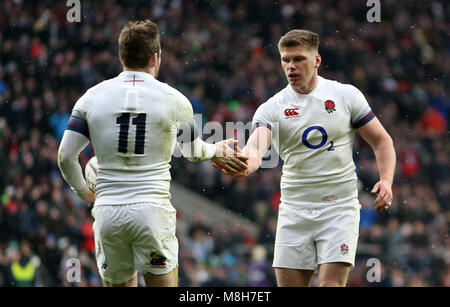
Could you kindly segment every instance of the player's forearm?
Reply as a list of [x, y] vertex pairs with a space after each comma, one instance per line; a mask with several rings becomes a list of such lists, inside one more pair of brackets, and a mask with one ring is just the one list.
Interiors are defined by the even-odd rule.
[[66, 159], [60, 159], [59, 156], [63, 154], [63, 151], [59, 151], [58, 156], [58, 164], [64, 179], [71, 187], [77, 194], [82, 195], [88, 191], [88, 187], [86, 182], [83, 177], [81, 167], [79, 163], [76, 159], [64, 158]]
[[385, 181], [392, 185], [394, 176], [396, 161], [396, 155], [395, 151], [391, 137], [387, 135], [379, 142], [373, 146], [373, 148], [379, 170], [380, 176], [380, 180]]
[[248, 157], [247, 163], [248, 167], [248, 173], [249, 175], [253, 173], [257, 170], [258, 170], [262, 163], [262, 157], [260, 151], [255, 148], [250, 148], [247, 143], [247, 146], [243, 149], [244, 154]]
[[248, 168], [249, 174], [251, 174], [258, 170], [262, 162], [262, 159], [253, 158], [248, 160]]
[[210, 159], [215, 155], [216, 149], [214, 145], [205, 142], [197, 137], [194, 141], [190, 142], [182, 143], [179, 142], [178, 145], [184, 157], [191, 161], [195, 162], [199, 162], [204, 161]]
[[248, 158], [247, 164], [248, 166], [248, 175], [258, 170], [262, 163], [262, 159], [269, 147], [271, 143], [271, 130], [266, 127], [262, 126], [256, 129], [252, 134], [249, 139], [246, 146], [244, 148], [244, 153]]
[[62, 175], [64, 179], [78, 195], [83, 195], [88, 191], [88, 187], [86, 182], [84, 179], [81, 167], [78, 161], [78, 157], [81, 151], [88, 143], [88, 139], [78, 133], [71, 131], [66, 131], [61, 142], [58, 152], [58, 165], [61, 171]]

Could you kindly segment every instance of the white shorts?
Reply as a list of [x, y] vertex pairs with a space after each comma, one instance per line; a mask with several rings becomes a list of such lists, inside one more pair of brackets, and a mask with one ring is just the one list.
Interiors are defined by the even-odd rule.
[[137, 271], [157, 275], [166, 274], [174, 270], [178, 264], [178, 242], [175, 235], [176, 227], [176, 210], [171, 206], [154, 203], [136, 203], [123, 205], [105, 205], [93, 206], [92, 215], [95, 220], [93, 226], [98, 270], [103, 280], [115, 284], [125, 283], [137, 275]]
[[309, 207], [307, 208], [299, 206], [287, 205], [282, 203], [279, 208], [274, 254], [273, 267], [298, 269], [307, 270], [316, 270], [319, 264], [337, 262], [342, 262], [349, 263], [354, 266], [359, 230], [360, 210], [361, 206], [357, 203], [346, 205], [329, 204]]

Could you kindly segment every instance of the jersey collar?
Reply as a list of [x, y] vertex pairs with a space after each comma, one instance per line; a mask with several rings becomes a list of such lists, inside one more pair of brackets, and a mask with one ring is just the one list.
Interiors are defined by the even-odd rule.
[[119, 77], [129, 77], [135, 75], [136, 77], [145, 78], [150, 78], [154, 79], [153, 75], [152, 75], [148, 73], [137, 71], [124, 71], [119, 74]]
[[316, 86], [310, 93], [306, 94], [299, 93], [294, 90], [290, 84], [287, 85], [288, 90], [296, 95], [296, 96], [301, 97], [313, 96], [315, 93], [319, 92], [321, 87], [322, 87], [323, 82], [323, 78], [320, 76], [318, 76], [318, 82]]

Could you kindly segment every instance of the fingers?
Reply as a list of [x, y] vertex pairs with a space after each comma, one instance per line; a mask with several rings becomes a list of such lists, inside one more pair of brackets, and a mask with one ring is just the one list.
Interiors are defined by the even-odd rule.
[[230, 158], [230, 162], [234, 163], [232, 164], [233, 166], [236, 165], [236, 168], [240, 170], [247, 169], [248, 167], [246, 163], [245, 163], [241, 160], [237, 158]]
[[377, 200], [375, 202], [375, 207], [376, 211], [383, 211], [389, 209], [389, 206], [390, 208], [392, 202], [387, 199], [388, 198], [384, 198], [378, 199], [377, 197]]
[[246, 167], [243, 167], [236, 163], [232, 160], [230, 160], [226, 165], [230, 166], [231, 167], [237, 171], [240, 171]]
[[248, 156], [247, 156], [244, 154], [242, 154], [238, 153], [237, 158], [238, 158], [242, 161], [245, 162], [249, 159]]
[[230, 138], [217, 143], [217, 148], [215, 157], [212, 166], [221, 170], [225, 174], [237, 177], [238, 176], [245, 176], [248, 172], [247, 173], [248, 166], [246, 162], [248, 158], [237, 145], [237, 140]]
[[238, 157], [242, 160], [244, 161], [248, 160], [248, 157], [236, 146], [234, 149], [228, 146], [227, 147], [224, 151], [224, 157]]
[[387, 210], [391, 206], [392, 200], [393, 199], [392, 192], [390, 188], [378, 182], [374, 187], [371, 193], [374, 194], [378, 192], [379, 192], [377, 197], [375, 201], [375, 207], [376, 211], [383, 211]]
[[212, 162], [212, 166], [219, 169], [220, 170], [222, 170], [222, 168], [218, 165], [216, 163]]
[[231, 173], [229, 172], [224, 168], [220, 166], [215, 163], [212, 163], [212, 166], [220, 170], [223, 174], [228, 175], [234, 176], [232, 175], [236, 173]]
[[248, 174], [248, 170], [246, 165], [245, 164], [245, 168], [239, 170], [239, 171], [235, 168], [231, 166], [231, 167], [225, 163], [220, 165], [214, 162], [212, 162], [212, 166], [220, 170], [223, 174], [228, 175], [235, 177], [240, 177], [247, 176]]
[[236, 153], [235, 148], [237, 147], [237, 143], [238, 141], [234, 139], [230, 138], [223, 141], [224, 145], [226, 149], [225, 151], [228, 151], [228, 149], [231, 149], [233, 153]]
[[247, 157], [237, 145], [238, 141], [234, 139], [230, 138], [223, 141], [226, 147], [225, 150], [225, 156], [236, 156], [248, 159]]
[[[227, 170], [232, 171], [232, 170], [239, 171], [243, 170], [248, 168], [247, 164], [240, 158], [232, 157], [215, 157], [214, 161], [213, 161], [217, 168], [223, 168], [228, 165]], [[230, 169], [231, 166], [232, 169]]]
[[221, 170], [225, 169], [229, 172], [230, 172], [234, 173], [247, 168], [247, 165], [238, 159], [236, 158], [218, 158], [215, 162], [217, 163], [215, 163]]
[[[379, 194], [377, 198], [376, 197], [374, 204], [375, 202], [375, 209], [376, 211], [380, 211], [384, 208], [384, 204], [382, 204], [382, 199]], [[380, 190], [380, 182], [377, 182], [374, 186], [370, 193], [373, 194], [375, 194], [379, 192]]]
[[387, 206], [383, 203], [379, 202], [375, 204], [375, 210], [378, 211], [383, 211], [385, 210], [385, 206]]
[[240, 160], [244, 161], [248, 160], [248, 156], [245, 155], [240, 148], [236, 145], [234, 149], [237, 154], [236, 156], [239, 158], [240, 158]]
[[384, 190], [381, 190], [379, 194], [378, 195], [378, 196], [375, 201], [375, 205], [384, 205], [385, 201], [384, 200], [386, 193]]
[[239, 170], [235, 168], [231, 165], [228, 163], [224, 163], [223, 165], [222, 163], [222, 168], [228, 171], [228, 172], [235, 173], [239, 171]]
[[376, 199], [375, 202], [375, 207], [376, 211], [383, 211], [388, 209], [390, 205], [390, 201], [388, 201], [388, 194], [385, 193], [383, 194], [380, 193]]
[[379, 190], [380, 182], [377, 182], [370, 193], [373, 194], [377, 193]]
[[248, 168], [246, 164], [238, 159], [236, 158], [220, 158], [215, 161], [215, 165], [217, 165], [217, 168], [224, 168], [227, 166], [237, 171], [240, 171]]
[[[242, 152], [242, 151], [237, 145], [237, 140], [230, 138], [217, 143], [216, 144], [216, 152], [215, 156], [218, 158], [223, 158], [227, 157], [229, 158], [233, 157], [238, 158], [243, 162], [245, 162], [248, 160], [248, 156]], [[238, 165], [242, 164], [235, 161]]]
[[212, 166], [218, 169], [223, 173], [227, 175], [231, 175], [224, 167], [220, 166], [214, 162], [212, 162]]
[[238, 141], [232, 138], [224, 140], [224, 143], [228, 145], [232, 144], [236, 144]]
[[386, 202], [388, 203], [382, 203], [378, 204], [375, 208], [375, 210], [379, 212], [382, 211], [388, 210], [391, 206], [392, 203], [390, 202]]
[[89, 188], [89, 190], [84, 194], [80, 195], [81, 198], [86, 201], [90, 203], [94, 203], [95, 201], [95, 195], [93, 191]]

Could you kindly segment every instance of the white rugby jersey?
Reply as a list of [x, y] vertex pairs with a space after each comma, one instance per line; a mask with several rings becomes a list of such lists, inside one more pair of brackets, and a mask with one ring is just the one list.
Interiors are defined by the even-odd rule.
[[192, 125], [194, 120], [192, 106], [186, 97], [170, 86], [157, 80], [151, 75], [147, 73], [130, 71], [124, 71], [115, 78], [103, 82], [89, 89], [75, 104], [67, 129], [82, 133], [91, 140], [98, 160], [98, 173], [95, 196], [96, 200], [95, 205], [110, 204], [120, 204], [155, 201], [170, 204], [170, 162], [176, 142], [178, 129], [181, 123]]
[[361, 127], [375, 117], [363, 95], [356, 87], [320, 77], [316, 88], [308, 94], [301, 94], [294, 91], [289, 85], [260, 106], [255, 113], [252, 124], [254, 128], [263, 125], [272, 129], [272, 143], [280, 156], [284, 161], [281, 180], [281, 202], [293, 205], [302, 205], [324, 203], [341, 203], [355, 200], [358, 196], [357, 187], [357, 179], [353, 157], [353, 146], [356, 129]]

